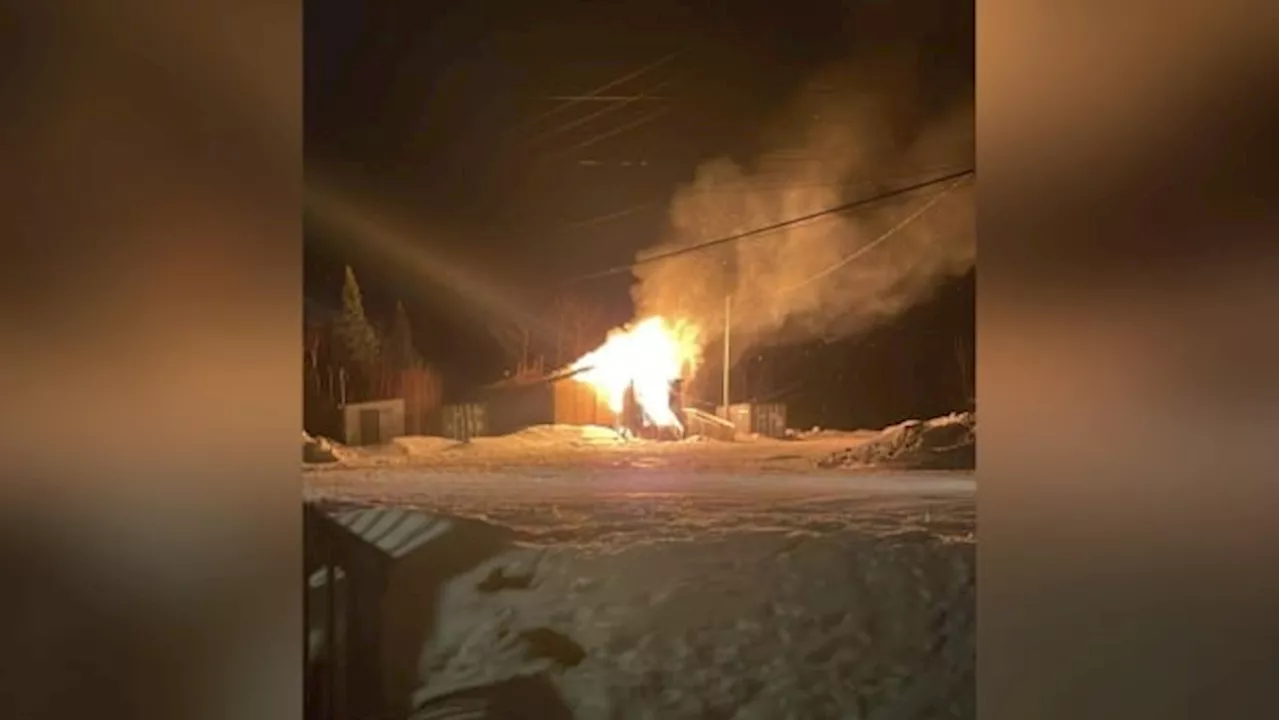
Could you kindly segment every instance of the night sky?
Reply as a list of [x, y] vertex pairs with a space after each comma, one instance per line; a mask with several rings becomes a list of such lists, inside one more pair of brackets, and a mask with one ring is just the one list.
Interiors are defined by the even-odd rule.
[[[850, 5], [876, 6], [883, 23], [928, 24], [927, 52], [919, 53], [920, 114], [958, 94], [972, 94], [973, 17], [971, 3], [934, 0], [849, 2], [752, 0], [727, 3], [620, 2], [588, 3], [579, 1], [431, 3], [387, 0], [306, 0], [306, 149], [309, 179], [352, 190], [365, 213], [400, 229], [391, 245], [369, 241], [308, 218], [304, 245], [306, 298], [311, 305], [337, 307], [343, 266], [350, 263], [361, 281], [370, 318], [386, 321], [397, 298], [407, 304], [421, 353], [444, 370], [449, 385], [466, 386], [500, 377], [504, 359], [477, 319], [476, 287], [499, 294], [511, 308], [537, 308], [580, 275], [629, 261], [666, 232], [670, 194], [704, 161], [724, 155], [749, 165], [759, 152], [779, 148], [764, 130], [817, 70], [847, 54], [851, 43], [879, 43], [884, 33], [851, 25]], [[788, 348], [763, 348], [742, 359], [733, 379], [745, 396], [787, 401], [794, 426], [867, 427], [959, 409], [965, 403], [955, 347], [973, 352], [974, 273], [968, 273], [898, 320], [853, 340]], [[600, 305], [614, 324], [630, 320], [629, 277], [623, 275], [571, 286]], [[605, 102], [584, 102], [564, 109], [551, 97], [579, 95], [648, 66], [648, 70], [601, 95], [652, 95], [603, 112]]]

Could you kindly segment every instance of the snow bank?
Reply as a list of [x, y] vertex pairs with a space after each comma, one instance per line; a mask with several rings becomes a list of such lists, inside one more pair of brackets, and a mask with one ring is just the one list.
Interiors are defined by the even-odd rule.
[[448, 438], [433, 436], [403, 436], [392, 439], [392, 443], [410, 457], [421, 456], [431, 456], [452, 448], [459, 444], [458, 441]]
[[395, 461], [406, 454], [403, 448], [396, 444], [378, 447], [351, 447], [326, 437], [312, 436], [303, 431], [303, 466], [334, 465], [344, 468], [366, 465], [380, 465]]
[[568, 450], [618, 446], [628, 443], [612, 428], [591, 425], [583, 426], [560, 424], [548, 424], [532, 426], [508, 435], [475, 437], [466, 443], [457, 443], [448, 450], [480, 455], [520, 455], [552, 450]]
[[499, 442], [525, 447], [533, 446], [584, 447], [607, 445], [620, 445], [626, 442], [614, 429], [602, 426], [588, 425], [583, 426], [562, 424], [533, 426], [507, 436], [493, 439]]
[[338, 458], [333, 442], [324, 438], [311, 436], [304, 431], [302, 435], [302, 456], [303, 462], [316, 464], [337, 462]]
[[620, 437], [613, 429], [599, 426], [538, 425], [505, 436], [479, 436], [464, 442], [448, 438], [431, 436], [404, 436], [393, 439], [389, 445], [381, 448], [361, 448], [348, 465], [395, 465], [433, 467], [487, 467], [496, 462], [546, 463], [554, 460], [569, 461], [592, 451], [632, 444]]
[[833, 454], [819, 462], [820, 467], [841, 467], [845, 468], [887, 466], [927, 469], [970, 469], [974, 468], [975, 434], [976, 421], [973, 412], [963, 412], [923, 421], [911, 420], [886, 428], [878, 435], [863, 443]]
[[[643, 543], [605, 553], [570, 547], [514, 550], [450, 584], [441, 598], [439, 631], [422, 651], [417, 702], [430, 707], [433, 699], [514, 677], [546, 676], [576, 718], [672, 718], [889, 717], [931, 719], [974, 716], [974, 545], [926, 536], [876, 537], [850, 532], [822, 535], [753, 532], [689, 542]], [[494, 590], [491, 578], [504, 574], [533, 578], [516, 589]]]

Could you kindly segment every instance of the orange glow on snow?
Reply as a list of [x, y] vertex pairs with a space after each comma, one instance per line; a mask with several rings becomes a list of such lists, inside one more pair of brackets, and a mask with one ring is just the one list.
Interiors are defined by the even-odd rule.
[[577, 360], [570, 368], [577, 370], [586, 368], [574, 378], [590, 385], [615, 413], [621, 412], [628, 385], [634, 384], [636, 400], [650, 424], [660, 427], [680, 427], [680, 422], [670, 407], [669, 391], [672, 381], [692, 374], [701, 355], [695, 328], [686, 322], [670, 322], [661, 317], [650, 317], [627, 327], [613, 330], [600, 347]]

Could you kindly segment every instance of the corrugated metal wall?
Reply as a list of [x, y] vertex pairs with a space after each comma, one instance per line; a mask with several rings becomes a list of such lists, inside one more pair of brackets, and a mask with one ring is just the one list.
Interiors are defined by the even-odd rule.
[[717, 415], [730, 421], [740, 434], [755, 434], [768, 437], [780, 438], [785, 436], [787, 425], [787, 412], [786, 405], [781, 403], [755, 404], [742, 403], [730, 405], [727, 409], [723, 406], [717, 407]]
[[487, 410], [485, 405], [477, 403], [446, 405], [440, 407], [438, 425], [442, 436], [462, 441], [466, 441], [472, 438], [488, 435], [489, 431], [487, 419]]
[[752, 432], [768, 437], [780, 438], [785, 436], [787, 425], [787, 409], [785, 404], [779, 403], [755, 404], [751, 409], [752, 421]]
[[720, 415], [732, 423], [737, 433], [745, 435], [753, 433], [751, 418], [751, 405], [743, 403], [728, 405], [727, 412]]

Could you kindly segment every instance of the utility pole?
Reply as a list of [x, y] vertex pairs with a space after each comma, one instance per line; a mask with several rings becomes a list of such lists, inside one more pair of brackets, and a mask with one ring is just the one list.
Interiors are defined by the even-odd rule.
[[723, 370], [722, 393], [725, 420], [729, 419], [730, 389], [730, 346], [731, 308], [731, 295], [726, 295], [725, 302], [725, 318], [723, 352]]

